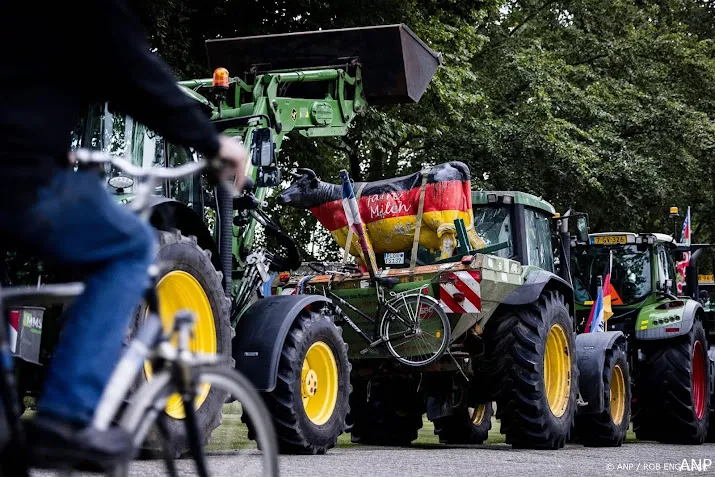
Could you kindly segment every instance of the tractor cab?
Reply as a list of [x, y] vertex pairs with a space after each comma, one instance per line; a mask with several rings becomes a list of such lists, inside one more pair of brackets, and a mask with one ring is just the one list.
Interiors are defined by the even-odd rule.
[[589, 234], [587, 242], [576, 243], [571, 252], [571, 272], [577, 310], [577, 321], [581, 331], [585, 325], [591, 309], [608, 274], [613, 315], [608, 322], [608, 329], [620, 330], [627, 334], [635, 328], [645, 331], [652, 325], [657, 326], [666, 325], [677, 318], [674, 313], [663, 313], [670, 316], [658, 317], [652, 320], [641, 317], [643, 311], [650, 310], [683, 309], [685, 297], [679, 296], [677, 283], [682, 280], [676, 269], [676, 262], [682, 258], [681, 248], [670, 235], [655, 233], [641, 233], [619, 232]]
[[[501, 258], [514, 260], [526, 265], [532, 265], [554, 273], [555, 259], [551, 241], [551, 228], [550, 221], [555, 211], [551, 204], [533, 195], [524, 192], [508, 191], [471, 191], [473, 218], [473, 226], [477, 235], [484, 243], [484, 247], [473, 249], [469, 243], [467, 226], [461, 218], [454, 221], [457, 234], [457, 245], [451, 257], [440, 260], [438, 251], [419, 247], [416, 261], [417, 265], [430, 265], [461, 261], [463, 257], [477, 253], [497, 256]], [[398, 253], [386, 254], [376, 257], [378, 267], [405, 268], [409, 267], [411, 250]]]
[[705, 314], [704, 322], [704, 326], [708, 334], [708, 340], [715, 343], [715, 278], [713, 274], [698, 274], [698, 297], [703, 306]]
[[[72, 148], [100, 149], [113, 154], [125, 156], [135, 165], [141, 167], [175, 167], [200, 159], [194, 150], [168, 142], [149, 128], [130, 117], [116, 111], [108, 104], [96, 104], [88, 108], [72, 132]], [[156, 196], [170, 197], [185, 205], [201, 217], [205, 212], [205, 195], [201, 191], [210, 189], [207, 178], [198, 176], [165, 181], [157, 186], [155, 192]], [[134, 196], [136, 185], [134, 179], [113, 168], [107, 175], [107, 189], [118, 201], [126, 202]]]
[[715, 276], [712, 274], [698, 274], [698, 279], [699, 297], [707, 313], [715, 312]]
[[534, 266], [551, 272], [555, 271], [555, 260], [551, 236], [551, 220], [555, 213], [554, 207], [540, 198], [524, 192], [502, 191], [474, 191], [472, 197], [475, 229], [480, 238], [486, 242], [489, 253], [505, 258], [515, 260], [524, 265]]

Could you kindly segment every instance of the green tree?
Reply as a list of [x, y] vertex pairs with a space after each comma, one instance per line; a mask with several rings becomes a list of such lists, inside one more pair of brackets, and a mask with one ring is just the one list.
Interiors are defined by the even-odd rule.
[[[286, 0], [226, 2], [189, 0], [142, 2], [142, 13], [156, 49], [182, 77], [208, 74], [203, 43], [206, 38], [238, 36], [404, 22], [445, 59], [420, 104], [372, 108], [355, 122], [346, 138], [315, 141], [299, 137], [289, 139], [281, 161], [286, 168], [311, 167], [326, 181], [336, 181], [338, 169], [348, 168], [355, 179], [373, 180], [412, 172], [425, 165], [460, 159], [471, 167], [473, 187], [522, 190], [542, 196], [562, 211], [569, 206], [589, 212], [593, 230], [621, 229], [671, 231], [666, 215], [669, 206], [692, 207], [696, 241], [715, 240], [715, 226], [709, 218], [715, 216], [715, 168], [711, 160], [715, 143], [715, 51], [712, 0], [638, 0], [581, 0], [565, 1], [525, 0], [473, 2], [452, 0], [365, 0], [341, 1]], [[306, 212], [278, 209], [283, 224], [302, 243], [316, 243], [316, 253], [336, 257], [337, 247]]]

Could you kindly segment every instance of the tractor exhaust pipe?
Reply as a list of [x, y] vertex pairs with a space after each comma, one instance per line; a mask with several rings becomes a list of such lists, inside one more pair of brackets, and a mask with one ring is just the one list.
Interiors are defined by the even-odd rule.
[[233, 199], [229, 192], [225, 191], [220, 186], [217, 190], [217, 198], [218, 212], [220, 221], [219, 240], [219, 249], [220, 257], [224, 279], [224, 289], [226, 296], [230, 298], [231, 294], [232, 272], [232, 243], [233, 221]]
[[685, 272], [686, 290], [688, 296], [696, 300], [698, 299], [698, 273], [697, 260], [704, 250], [700, 248], [696, 250], [692, 253], [687, 267]]
[[560, 239], [562, 250], [562, 262], [560, 268], [560, 272], [561, 278], [571, 284], [570, 262], [571, 258], [571, 238], [569, 232], [569, 217], [571, 214], [571, 208], [562, 217], [560, 227]]

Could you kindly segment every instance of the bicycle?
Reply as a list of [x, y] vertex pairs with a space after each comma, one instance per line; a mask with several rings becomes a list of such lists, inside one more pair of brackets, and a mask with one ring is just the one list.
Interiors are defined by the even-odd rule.
[[[148, 314], [137, 333], [125, 349], [105, 389], [95, 413], [92, 425], [99, 430], [105, 430], [114, 425], [120, 426], [132, 435], [136, 455], [152, 426], [156, 424], [163, 444], [170, 439], [163, 411], [169, 396], [179, 392], [184, 403], [193, 403], [198, 385], [208, 384], [221, 390], [241, 403], [244, 412], [250, 415], [261, 450], [264, 475], [278, 476], [278, 446], [271, 418], [263, 401], [248, 379], [229, 365], [228, 357], [211, 354], [193, 353], [188, 349], [195, 317], [189, 310], [176, 313], [173, 328], [165, 332], [159, 314], [159, 300], [155, 290], [158, 267], [152, 266], [149, 271], [151, 282], [145, 293]], [[184, 178], [201, 172], [208, 167], [210, 173], [216, 172], [221, 165], [201, 160], [173, 168], [141, 168], [122, 158], [95, 151], [77, 150], [73, 154], [78, 166], [105, 167], [111, 165], [137, 180], [136, 197], [127, 205], [145, 220], [149, 219], [149, 198], [158, 181]], [[0, 327], [0, 396], [10, 433], [10, 452], [14, 457], [13, 462], [5, 463], [5, 473], [27, 477], [32, 466], [20, 414], [20, 408], [6, 326]], [[0, 291], [0, 311], [7, 320], [10, 306], [53, 304], [71, 301], [84, 291], [83, 283], [69, 283], [38, 287], [6, 287]], [[208, 473], [199, 430], [197, 426], [194, 406], [184, 406], [186, 429], [198, 476], [207, 477]], [[88, 462], [86, 457], [76, 456], [66, 462], [65, 471], [84, 470], [103, 472], [114, 477], [127, 476], [130, 461], [104, 466]], [[138, 379], [148, 360], [153, 370], [151, 379], [145, 380], [128, 401], [132, 386]], [[163, 457], [170, 476], [177, 476], [172, 453], [164, 444]], [[232, 185], [220, 181], [222, 187], [233, 190]]]
[[261, 209], [253, 191], [255, 186], [251, 180], [247, 180], [243, 196], [235, 201], [234, 207], [237, 213], [233, 223], [238, 226], [247, 225], [251, 219], [262, 226], [265, 235], [276, 240], [279, 246], [285, 250], [285, 254], [281, 255], [270, 251], [262, 247], [257, 247], [252, 250], [240, 250], [241, 257], [245, 262], [241, 283], [232, 303], [230, 319], [232, 326], [236, 326], [240, 318], [253, 303], [257, 293], [259, 298], [263, 298], [261, 287], [272, 280], [268, 272], [278, 272], [297, 269], [301, 263], [301, 255], [300, 250], [295, 241], [289, 236]]
[[346, 267], [350, 272], [327, 270], [326, 264], [319, 262], [310, 262], [309, 267], [320, 274], [329, 276], [327, 284], [323, 289], [325, 295], [341, 305], [347, 307], [374, 325], [372, 337], [363, 331], [339, 306], [335, 305], [340, 319], [348, 324], [369, 346], [361, 351], [363, 355], [380, 346], [384, 346], [392, 357], [402, 364], [415, 367], [427, 366], [441, 358], [447, 350], [451, 336], [451, 327], [447, 316], [436, 299], [426, 294], [429, 284], [402, 292], [389, 291], [390, 299], [385, 299], [385, 290], [391, 289], [399, 283], [399, 279], [392, 277], [383, 277], [375, 276], [370, 279], [370, 284], [375, 286], [378, 306], [374, 319], [343, 299], [332, 291], [332, 286], [336, 276], [342, 276], [344, 280], [350, 277], [357, 278], [363, 276], [363, 272], [356, 268]]

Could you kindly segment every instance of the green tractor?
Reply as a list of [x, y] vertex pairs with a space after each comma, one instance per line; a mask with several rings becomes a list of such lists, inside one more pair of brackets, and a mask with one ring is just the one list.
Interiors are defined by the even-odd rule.
[[[698, 274], [698, 280], [699, 298], [703, 304], [707, 317], [706, 321], [710, 324], [705, 328], [715, 331], [715, 323], [709, 323], [713, 321], [715, 310], [715, 275], [711, 274]], [[709, 335], [709, 340], [713, 341], [714, 337]]]
[[[441, 56], [431, 50], [405, 25], [382, 26], [207, 41], [207, 50], [214, 77], [179, 82], [184, 92], [197, 101], [219, 130], [250, 144], [251, 161], [246, 174], [252, 179], [243, 195], [235, 199], [209, 186], [206, 176], [167, 182], [156, 190], [151, 221], [159, 236], [158, 262], [161, 271], [158, 292], [167, 321], [178, 309], [191, 309], [199, 316], [191, 350], [233, 356], [236, 365], [261, 392], [273, 416], [283, 453], [317, 454], [336, 445], [338, 435], [345, 430], [351, 387], [347, 346], [327, 307], [328, 299], [318, 296], [263, 296], [262, 289], [272, 273], [300, 266], [300, 249], [263, 210], [268, 189], [282, 184], [277, 159], [284, 139], [290, 132], [313, 138], [345, 135], [356, 114], [370, 104], [414, 103], [420, 99], [441, 61]], [[198, 158], [195, 152], [172, 144], [129, 117], [114, 113], [110, 104], [93, 107], [74, 131], [74, 147], [97, 148], [129, 156], [135, 164], [146, 167], [179, 165]], [[15, 310], [44, 318], [42, 345], [26, 346], [18, 339], [15, 354], [23, 364], [19, 368], [23, 392], [29, 395], [40, 393], [42, 373], [62, 324], [51, 318], [50, 310]], [[221, 422], [222, 409], [227, 397], [204, 385], [196, 401], [198, 419], [206, 441]], [[183, 434], [183, 406], [179, 396], [173, 396], [165, 407], [176, 455], [188, 451], [187, 437]], [[133, 200], [133, 180], [111, 169], [106, 185], [121, 202]], [[257, 245], [254, 234], [258, 223], [267, 237], [277, 239], [279, 248], [271, 251]], [[138, 324], [145, 314], [140, 306], [134, 321]], [[250, 416], [243, 416], [252, 437]], [[151, 379], [151, 369], [146, 368], [145, 379]]]
[[[580, 373], [580, 369], [601, 368], [615, 337], [605, 332], [594, 337], [595, 351], [578, 354], [574, 297], [570, 281], [561, 276], [560, 264], [569, 263], [569, 220], [573, 217], [580, 221], [586, 217], [569, 214], [556, 218], [553, 206], [537, 197], [523, 192], [471, 191], [474, 230], [485, 245], [472, 250], [463, 220], [454, 221], [459, 243], [451, 257], [443, 260], [431, 250], [418, 249], [414, 261], [409, 250], [376, 257], [381, 279], [393, 279], [392, 294], [426, 287], [428, 294], [439, 301], [449, 320], [451, 336], [448, 350], [438, 361], [422, 367], [405, 366], [383, 349], [367, 347], [358, 330], [370, 330], [371, 322], [353, 309], [376, 318], [378, 301], [371, 280], [364, 276], [349, 277], [337, 282], [329, 278], [346, 267], [343, 263], [320, 264], [325, 273], [309, 263], [289, 279], [275, 280], [275, 293], [305, 293], [326, 294], [329, 290], [350, 305], [339, 307], [356, 326], [343, 326], [352, 365], [351, 432], [353, 442], [382, 445], [407, 445], [416, 439], [425, 412], [441, 442], [453, 444], [480, 443], [487, 439], [494, 401], [502, 432], [513, 447], [545, 449], [563, 448], [571, 431], [581, 392], [586, 388], [604, 390], [601, 375]], [[603, 413], [604, 402], [591, 404], [590, 414]]]
[[[589, 235], [587, 240], [576, 241], [571, 258], [571, 271], [575, 294], [577, 327], [582, 336], [597, 335], [603, 333], [584, 333], [597, 291], [609, 263], [612, 316], [606, 322], [607, 333], [620, 332], [626, 339], [608, 361], [620, 365], [622, 375], [606, 368], [602, 369], [605, 379], [608, 374], [632, 392], [633, 428], [638, 439], [681, 444], [702, 444], [708, 435], [713, 403], [715, 356], [707, 343], [713, 332], [712, 322], [707, 320], [709, 314], [698, 299], [697, 259], [707, 244], [684, 245], [676, 243], [671, 236], [657, 233], [598, 233]], [[681, 261], [685, 252], [692, 254], [686, 269], [685, 296], [677, 296], [675, 263]], [[604, 416], [604, 421], [590, 431], [607, 435], [616, 431], [614, 423]], [[587, 401], [600, 398], [590, 393], [583, 398]], [[632, 374], [630, 380], [626, 372], [625, 360]]]

